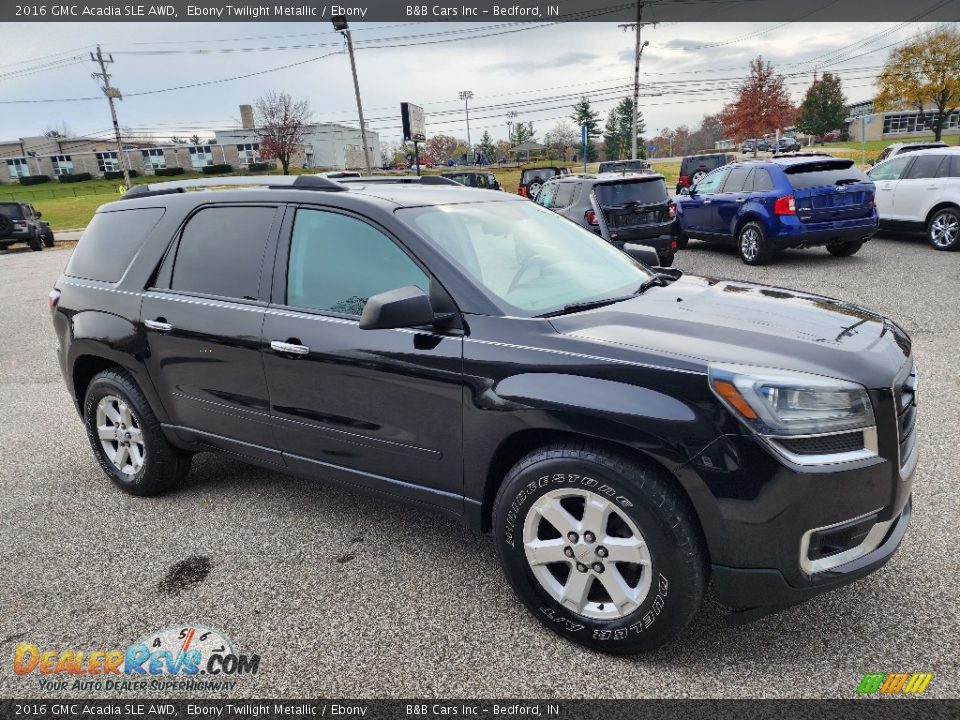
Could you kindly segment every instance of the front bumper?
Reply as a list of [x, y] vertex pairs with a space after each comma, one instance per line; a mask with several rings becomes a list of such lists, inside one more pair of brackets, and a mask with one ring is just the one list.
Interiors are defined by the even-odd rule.
[[907, 502], [891, 524], [879, 546], [858, 558], [811, 576], [807, 584], [801, 586], [791, 585], [779, 570], [736, 568], [717, 565], [712, 565], [712, 581], [716, 595], [722, 603], [737, 608], [762, 608], [767, 612], [797, 604], [815, 596], [855, 581], [879, 569], [894, 555], [907, 531], [912, 513], [912, 499], [908, 498]]

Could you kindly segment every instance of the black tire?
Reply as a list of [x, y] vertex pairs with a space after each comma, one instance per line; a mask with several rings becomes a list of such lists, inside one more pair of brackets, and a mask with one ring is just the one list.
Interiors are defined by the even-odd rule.
[[658, 266], [663, 267], [671, 267], [674, 263], [675, 253], [658, 253]]
[[[142, 392], [129, 374], [117, 368], [99, 372], [90, 382], [84, 399], [83, 416], [89, 441], [101, 467], [111, 480], [123, 490], [133, 495], [148, 496], [160, 493], [174, 486], [188, 474], [191, 461], [191, 455], [176, 448], [168, 442], [161, 429], [160, 425]], [[143, 462], [138, 472], [128, 474], [120, 470], [109, 458], [98, 436], [97, 423], [97, 409], [101, 399], [111, 395], [126, 403], [131, 410], [134, 422], [131, 426], [139, 429], [143, 440]]]
[[689, 240], [689, 237], [685, 234], [678, 231], [675, 236], [677, 243], [677, 248], [681, 250], [687, 248]]
[[53, 231], [48, 228], [44, 234], [43, 239], [44, 245], [49, 248], [50, 247], [54, 247], [55, 243], [55, 237]]
[[960, 246], [960, 208], [949, 206], [938, 211], [932, 215], [927, 225], [927, 237], [930, 244], [938, 250], [947, 251], [957, 250]]
[[543, 187], [544, 181], [537, 179], [533, 179], [527, 186], [528, 197], [532, 200], [536, 200], [536, 199]]
[[10, 245], [9, 243], [0, 243], [0, 251], [5, 251], [9, 249]]
[[737, 236], [737, 249], [742, 261], [747, 265], [756, 266], [763, 265], [770, 261], [773, 255], [773, 248], [762, 225], [754, 220], [743, 225], [739, 230]]
[[43, 247], [43, 241], [39, 231], [35, 231], [28, 240], [29, 247], [34, 251], [42, 251]]
[[702, 178], [706, 176], [707, 172], [704, 170], [696, 170], [691, 177], [691, 184], [696, 185]]
[[830, 254], [839, 257], [848, 257], [854, 255], [864, 246], [864, 240], [857, 240], [855, 241], [851, 241], [827, 245], [827, 249]]
[[[585, 443], [550, 445], [532, 452], [519, 461], [506, 476], [495, 501], [493, 519], [496, 547], [508, 581], [536, 618], [563, 637], [595, 649], [620, 655], [651, 650], [669, 642], [689, 624], [702, 603], [708, 576], [707, 556], [696, 519], [678, 490], [654, 468], [644, 466], [615, 451]], [[545, 523], [531, 507], [548, 492], [573, 497], [570, 514], [579, 524], [585, 514], [586, 500], [603, 501], [616, 512], [618, 526], [632, 534], [622, 517], [635, 524], [649, 553], [649, 564], [609, 563], [609, 569], [590, 554], [601, 558], [603, 534], [615, 534], [614, 521], [607, 519], [607, 528], [598, 528], [592, 546], [587, 532], [568, 549], [577, 553], [573, 560], [538, 565], [538, 572], [568, 572], [562, 586], [574, 581], [585, 588], [585, 613], [620, 612], [603, 584], [604, 571], [614, 578], [612, 567], [623, 581], [634, 572], [635, 607], [618, 617], [590, 617], [563, 604], [540, 582], [527, 558], [524, 542], [525, 524], [535, 521], [539, 539]], [[580, 519], [576, 519], [576, 494], [582, 495]], [[582, 555], [592, 566], [576, 569]]]

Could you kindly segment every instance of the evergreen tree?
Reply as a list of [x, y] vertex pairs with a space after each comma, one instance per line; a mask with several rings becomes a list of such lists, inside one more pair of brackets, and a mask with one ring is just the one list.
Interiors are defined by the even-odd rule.
[[588, 98], [584, 96], [573, 107], [573, 111], [571, 118], [578, 129], [584, 125], [587, 126], [588, 143], [587, 144], [587, 161], [595, 161], [597, 153], [595, 145], [592, 141], [601, 136], [600, 119], [600, 113], [592, 109]]
[[821, 136], [835, 129], [843, 126], [847, 115], [846, 99], [842, 90], [840, 78], [830, 73], [824, 73], [823, 77], [815, 82], [809, 87], [799, 108], [796, 124], [799, 131], [808, 135]]
[[[604, 151], [607, 159], [613, 160], [628, 159], [632, 151], [632, 124], [633, 102], [630, 97], [626, 97], [614, 108], [610, 111], [604, 131]], [[643, 137], [645, 130], [645, 124], [642, 116], [642, 112], [638, 112], [637, 135], [638, 157], [645, 158], [645, 143]]]
[[485, 156], [485, 161], [488, 163], [494, 163], [497, 161], [496, 152], [496, 147], [488, 131], [484, 131], [484, 132], [477, 147], [478, 152]]

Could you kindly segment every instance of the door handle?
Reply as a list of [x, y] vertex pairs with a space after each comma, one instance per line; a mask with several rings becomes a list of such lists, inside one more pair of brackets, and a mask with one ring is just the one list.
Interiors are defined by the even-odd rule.
[[746, 200], [746, 198], [740, 197], [738, 198], [736, 198], [736, 202], [739, 203], [744, 203]]
[[707, 205], [712, 203], [712, 200], [710, 199], [704, 199], [703, 202], [704, 205]]
[[173, 326], [165, 321], [162, 317], [155, 320], [146, 320], [144, 323], [147, 328], [155, 330], [159, 332], [168, 332], [172, 330]]
[[301, 356], [309, 354], [309, 347], [302, 345], [288, 342], [278, 341], [271, 341], [270, 345], [271, 349], [280, 354], [295, 356]]

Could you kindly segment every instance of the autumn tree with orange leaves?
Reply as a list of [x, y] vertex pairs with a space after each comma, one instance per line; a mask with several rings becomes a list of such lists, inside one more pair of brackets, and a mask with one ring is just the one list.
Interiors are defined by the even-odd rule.
[[765, 134], [793, 124], [796, 114], [796, 110], [789, 97], [783, 76], [775, 73], [770, 62], [764, 62], [761, 56], [750, 62], [750, 74], [741, 84], [737, 90], [736, 98], [729, 104], [725, 106], [721, 114], [721, 123], [727, 136], [738, 141], [754, 138], [761, 138]]

